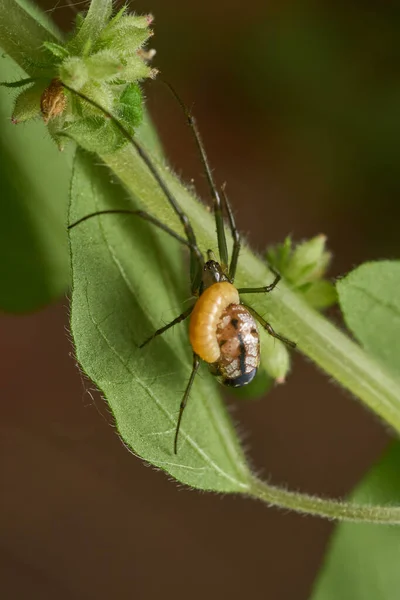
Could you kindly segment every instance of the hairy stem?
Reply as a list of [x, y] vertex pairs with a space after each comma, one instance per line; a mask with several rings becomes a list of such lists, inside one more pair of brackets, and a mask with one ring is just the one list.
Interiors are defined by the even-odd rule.
[[337, 519], [343, 521], [363, 522], [368, 523], [394, 525], [400, 523], [400, 508], [391, 506], [377, 506], [357, 504], [335, 500], [321, 498], [289, 491], [284, 489], [269, 485], [257, 479], [253, 479], [250, 486], [250, 496], [257, 498], [265, 502], [269, 505], [294, 510], [301, 513], [332, 519]]

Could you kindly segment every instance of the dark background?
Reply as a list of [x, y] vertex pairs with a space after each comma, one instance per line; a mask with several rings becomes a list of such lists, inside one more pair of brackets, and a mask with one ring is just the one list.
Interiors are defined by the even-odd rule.
[[[29, 599], [188, 598], [240, 598], [307, 599], [334, 525], [327, 522], [272, 509], [249, 499], [194, 492], [178, 485], [125, 451], [111, 424], [104, 403], [81, 376], [73, 358], [68, 333], [68, 300], [63, 298], [58, 305], [25, 317], [1, 316], [1, 433], [0, 586], [4, 600]], [[194, 108], [219, 183], [226, 181], [240, 228], [257, 251], [282, 240], [289, 233], [299, 240], [324, 232], [334, 256], [330, 277], [342, 275], [364, 260], [398, 256], [400, 101], [398, 41], [400, 9], [390, 2], [273, 2], [137, 0], [132, 9], [155, 14], [155, 64]], [[263, 400], [236, 404], [235, 417], [239, 419], [253, 463], [271, 482], [307, 492], [336, 497], [346, 495], [388, 443], [388, 435], [377, 419], [312, 365], [297, 354], [287, 385], [276, 388]], [[201, 194], [207, 193], [197, 154], [178, 108], [160, 84], [146, 86], [149, 106], [174, 168], [187, 180], [193, 177]], [[46, 6], [65, 29], [72, 20], [71, 10], [48, 1]]]

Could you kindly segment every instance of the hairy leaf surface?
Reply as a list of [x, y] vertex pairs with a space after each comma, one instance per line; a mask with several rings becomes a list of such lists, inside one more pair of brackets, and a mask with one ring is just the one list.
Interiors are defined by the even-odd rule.
[[400, 373], [400, 261], [377, 261], [363, 264], [351, 272], [337, 283], [340, 303], [347, 325], [366, 350], [386, 364], [394, 372]]

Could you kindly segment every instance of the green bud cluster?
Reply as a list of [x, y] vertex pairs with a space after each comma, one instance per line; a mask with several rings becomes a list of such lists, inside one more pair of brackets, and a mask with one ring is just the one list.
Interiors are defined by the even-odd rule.
[[[154, 52], [144, 50], [144, 46], [152, 34], [150, 27], [152, 15], [140, 16], [128, 13], [125, 6], [116, 15], [112, 16], [112, 0], [92, 0], [87, 15], [77, 15], [75, 31], [64, 45], [46, 41], [43, 46], [43, 63], [36, 66], [37, 77], [19, 82], [25, 88], [16, 98], [12, 119], [15, 124], [36, 117], [41, 114], [51, 134], [61, 147], [64, 136], [72, 137], [89, 150], [107, 152], [113, 152], [124, 144], [125, 140], [113, 123], [104, 113], [65, 88], [63, 84], [83, 94], [112, 114], [133, 134], [143, 118], [143, 101], [139, 82], [147, 78], [153, 78], [158, 72], [147, 64]], [[17, 87], [17, 82], [10, 87]]]
[[334, 285], [324, 277], [331, 260], [331, 253], [326, 250], [326, 236], [322, 234], [295, 246], [289, 236], [283, 243], [267, 250], [267, 259], [270, 265], [277, 269], [293, 289], [297, 290], [313, 308], [321, 310], [327, 308], [335, 303], [337, 299], [336, 291]]
[[[268, 263], [279, 271], [289, 285], [304, 297], [307, 302], [316, 309], [324, 309], [335, 303], [337, 298], [334, 285], [324, 277], [331, 260], [331, 253], [326, 250], [326, 236], [320, 235], [294, 246], [290, 236], [281, 244], [268, 249], [266, 256]], [[290, 369], [290, 354], [286, 345], [270, 336], [264, 336], [262, 350], [262, 366], [270, 377], [278, 384], [283, 383]]]

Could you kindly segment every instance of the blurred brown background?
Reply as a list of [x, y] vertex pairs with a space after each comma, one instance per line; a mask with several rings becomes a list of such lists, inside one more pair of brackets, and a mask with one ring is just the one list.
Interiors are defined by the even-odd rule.
[[[267, 597], [276, 600], [307, 599], [333, 527], [331, 523], [271, 509], [247, 499], [194, 492], [183, 488], [130, 455], [120, 442], [98, 394], [91, 395], [74, 362], [68, 337], [68, 302], [64, 299], [59, 305], [25, 317], [1, 316], [1, 396], [3, 400], [1, 432], [0, 587], [4, 600], [139, 598], [209, 599]], [[335, 256], [330, 276], [341, 275], [364, 260], [398, 256], [400, 101], [400, 81], [398, 76], [400, 7], [392, 2], [285, 2], [206, 0], [197, 3], [180, 0], [136, 0], [131, 9], [155, 14], [155, 64], [194, 108], [219, 182], [227, 181], [238, 224], [258, 251], [292, 233], [297, 241], [324, 231]], [[234, 405], [254, 466], [274, 483], [325, 496], [345, 496], [387, 444], [388, 436], [382, 425], [359, 404], [298, 355], [287, 384], [272, 391], [264, 400]], [[150, 110], [158, 126], [173, 166], [187, 180], [193, 177], [204, 196], [206, 188], [197, 154], [180, 112], [162, 86], [155, 83], [146, 88]], [[71, 9], [48, 0], [45, 6], [64, 29], [73, 19]]]

